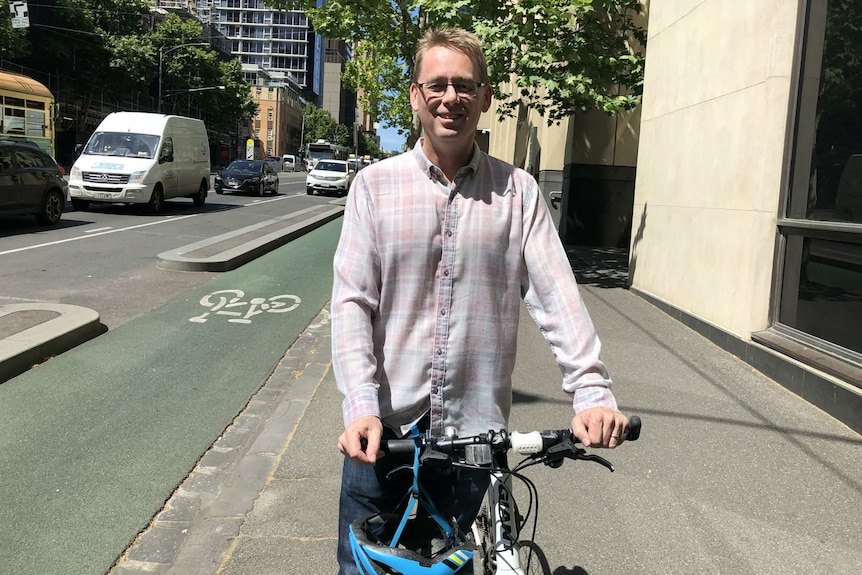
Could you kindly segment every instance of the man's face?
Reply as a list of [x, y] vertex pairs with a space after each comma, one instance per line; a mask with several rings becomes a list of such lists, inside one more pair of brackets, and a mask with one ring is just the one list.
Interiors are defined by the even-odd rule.
[[[423, 127], [425, 137], [430, 138], [438, 153], [443, 151], [435, 144], [460, 144], [464, 146], [472, 142], [481, 113], [486, 112], [490, 108], [491, 90], [488, 86], [479, 87], [474, 96], [464, 92], [464, 86], [475, 85], [481, 81], [473, 63], [466, 54], [444, 47], [435, 47], [427, 51], [422, 61], [418, 76], [418, 82], [410, 85], [410, 96], [412, 109], [418, 114]], [[440, 86], [447, 84], [459, 85], [460, 95], [455, 86], [447, 85], [441, 95], [428, 88], [436, 84]], [[421, 89], [417, 84], [424, 85]]]

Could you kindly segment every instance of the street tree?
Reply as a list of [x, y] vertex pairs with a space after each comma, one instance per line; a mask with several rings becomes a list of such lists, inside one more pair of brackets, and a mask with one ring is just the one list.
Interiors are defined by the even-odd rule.
[[142, 0], [57, 0], [52, 3], [33, 3], [29, 4], [31, 25], [27, 30], [27, 50], [16, 59], [30, 68], [63, 77], [63, 89], [78, 95], [79, 104], [82, 109], [87, 109], [92, 101], [104, 95], [118, 97], [127, 94], [130, 88], [130, 79], [123, 73], [118, 74], [111, 66], [113, 45], [117, 38], [136, 37], [140, 34], [141, 24], [148, 12], [148, 3]]
[[[346, 83], [356, 89], [366, 110], [374, 111], [381, 122], [411, 136], [408, 141], [414, 141], [419, 132], [409, 105], [409, 82], [414, 66], [412, 58], [417, 41], [426, 28], [449, 25], [472, 29], [485, 43], [490, 75], [501, 116], [511, 115], [522, 103], [537, 110], [552, 124], [576, 112], [597, 109], [610, 114], [634, 107], [641, 101], [645, 36], [641, 22], [642, 0], [395, 0], [331, 1], [320, 7], [315, 0], [299, 0], [299, 4], [307, 12], [316, 32], [326, 37], [345, 41], [353, 47], [353, 59], [346, 64], [343, 77]], [[270, 0], [274, 7], [291, 8], [295, 2], [287, 0]]]
[[240, 119], [254, 114], [255, 106], [251, 93], [251, 86], [245, 81], [239, 60], [223, 61], [203, 39], [201, 25], [193, 20], [184, 20], [172, 14], [152, 30], [136, 36], [127, 36], [110, 40], [112, 57], [110, 65], [116, 75], [127, 78], [132, 91], [151, 94], [155, 103], [161, 98], [163, 112], [183, 114], [193, 108], [199, 110], [210, 128], [226, 131], [234, 129]]
[[18, 57], [22, 55], [26, 52], [27, 40], [27, 28], [13, 28], [11, 21], [11, 13], [7, 10], [0, 10], [0, 59], [10, 60]]
[[360, 156], [370, 156], [379, 158], [381, 155], [381, 150], [376, 141], [367, 134], [363, 132], [359, 134], [358, 144]]
[[303, 108], [304, 142], [307, 143], [322, 140], [332, 143], [340, 143], [335, 139], [337, 136], [337, 123], [328, 110], [309, 104]]

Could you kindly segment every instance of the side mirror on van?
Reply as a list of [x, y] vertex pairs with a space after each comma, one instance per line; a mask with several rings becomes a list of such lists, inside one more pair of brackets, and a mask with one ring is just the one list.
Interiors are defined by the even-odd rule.
[[169, 151], [167, 152], [163, 152], [160, 156], [158, 160], [159, 164], [171, 162], [174, 162], [173, 153]]

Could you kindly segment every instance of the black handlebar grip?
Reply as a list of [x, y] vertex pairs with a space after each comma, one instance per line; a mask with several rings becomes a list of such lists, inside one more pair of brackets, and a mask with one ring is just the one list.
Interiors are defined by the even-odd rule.
[[[389, 440], [382, 440], [380, 446], [380, 451], [389, 454], [413, 454], [415, 450], [415, 442], [411, 439], [391, 439]], [[360, 440], [362, 450], [365, 451], [367, 447], [367, 438], [362, 438]]]
[[639, 416], [634, 415], [629, 418], [628, 434], [627, 432], [626, 440], [633, 441], [638, 439], [640, 435], [641, 429], [641, 420]]

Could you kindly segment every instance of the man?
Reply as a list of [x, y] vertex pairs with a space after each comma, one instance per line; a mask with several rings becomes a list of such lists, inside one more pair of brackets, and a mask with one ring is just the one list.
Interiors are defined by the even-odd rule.
[[[411, 106], [422, 123], [423, 135], [412, 151], [369, 167], [357, 175], [345, 207], [342, 235], [335, 257], [332, 308], [332, 342], [335, 377], [342, 393], [345, 430], [339, 439], [339, 449], [345, 456], [342, 484], [339, 541], [340, 574], [354, 573], [346, 531], [353, 520], [381, 511], [390, 512], [405, 494], [403, 482], [390, 489], [385, 475], [393, 466], [377, 456], [381, 436], [402, 436], [414, 423], [438, 435], [451, 425], [463, 436], [505, 427], [511, 406], [511, 379], [516, 353], [516, 337], [521, 297], [545, 335], [563, 372], [563, 389], [574, 396], [572, 430], [585, 446], [615, 447], [622, 443], [629, 420], [617, 411], [606, 369], [599, 359], [600, 344], [577, 289], [573, 273], [535, 180], [524, 171], [485, 155], [473, 141], [479, 118], [490, 106], [492, 93], [480, 41], [474, 34], [458, 29], [431, 30], [419, 41], [410, 91]], [[448, 516], [456, 517], [463, 530], [470, 526], [488, 481], [478, 473], [460, 472], [434, 483]]]

